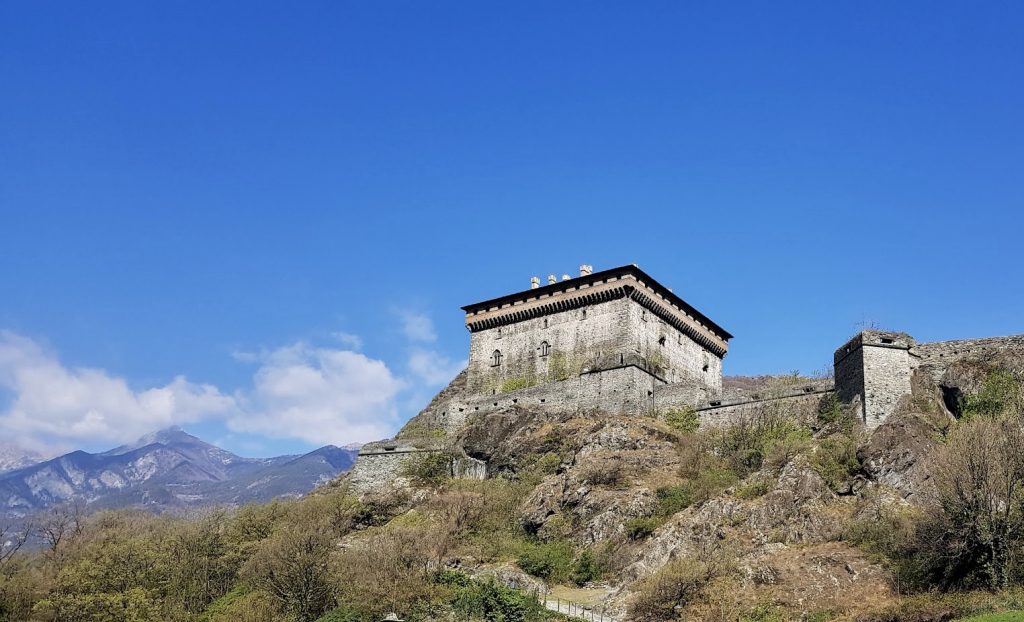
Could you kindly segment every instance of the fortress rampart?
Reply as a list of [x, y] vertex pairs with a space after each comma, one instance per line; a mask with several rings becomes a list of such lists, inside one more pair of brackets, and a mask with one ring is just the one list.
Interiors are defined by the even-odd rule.
[[[904, 332], [864, 330], [834, 352], [834, 384], [819, 382], [729, 402], [722, 394], [721, 367], [731, 335], [633, 265], [596, 273], [582, 265], [580, 278], [557, 281], [552, 274], [543, 288], [535, 276], [530, 290], [464, 307], [471, 342], [468, 368], [402, 429], [396, 440], [365, 445], [349, 478], [357, 489], [366, 490], [400, 474], [401, 466], [419, 455], [439, 451], [444, 439], [453, 439], [472, 417], [518, 408], [574, 414], [598, 413], [655, 417], [676, 409], [694, 409], [703, 428], [726, 426], [772, 409], [809, 422], [818, 414], [822, 400], [834, 394], [840, 401], [854, 406], [868, 430], [881, 425], [911, 393], [911, 376], [921, 368], [938, 383], [952, 363], [969, 359], [989, 360], [1010, 352], [1024, 357], [1024, 336], [1001, 337], [920, 343]], [[455, 458], [452, 464], [453, 476], [484, 477], [487, 466]]]

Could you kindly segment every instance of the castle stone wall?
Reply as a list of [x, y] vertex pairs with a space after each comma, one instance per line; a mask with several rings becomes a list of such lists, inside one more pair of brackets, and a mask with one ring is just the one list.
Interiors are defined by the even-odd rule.
[[701, 429], [730, 426], [768, 412], [776, 412], [806, 423], [811, 423], [816, 419], [822, 400], [834, 392], [831, 388], [823, 390], [803, 391], [777, 397], [759, 400], [754, 400], [703, 407], [696, 409], [700, 422]]
[[643, 415], [652, 413], [654, 391], [666, 384], [636, 365], [626, 365], [586, 372], [577, 377], [509, 392], [490, 395], [479, 395], [467, 394], [444, 403], [438, 406], [440, 418], [451, 423], [454, 430], [464, 424], [467, 417], [476, 414], [481, 414], [518, 407], [566, 412], [583, 412], [597, 410], [608, 413], [630, 415]]
[[912, 365], [926, 368], [934, 381], [938, 382], [952, 363], [967, 360], [990, 360], [1006, 355], [1024, 358], [1024, 335], [946, 341], [917, 344], [910, 351]]
[[[468, 386], [473, 393], [496, 394], [511, 388], [559, 381], [596, 369], [605, 369], [633, 362], [638, 357], [643, 361], [639, 365], [666, 382], [698, 382], [718, 391], [721, 386], [721, 359], [632, 299], [620, 298], [471, 333]], [[494, 351], [501, 352], [501, 365], [494, 365]], [[543, 356], [543, 343], [548, 343], [547, 356]]]
[[[357, 457], [356, 461], [347, 476], [347, 481], [355, 492], [361, 494], [377, 490], [382, 490], [391, 485], [399, 476], [406, 464], [413, 460], [435, 450], [424, 448], [419, 448], [405, 444], [389, 444], [385, 442], [376, 442], [364, 446]], [[384, 449], [385, 445], [391, 449]]]
[[[603, 356], [626, 352], [629, 326], [629, 300], [623, 298], [565, 311], [471, 333], [468, 369], [468, 386], [471, 391], [490, 394], [500, 392], [502, 387], [529, 382], [549, 382], [576, 375], [585, 368], [594, 367]], [[502, 353], [502, 363], [498, 366], [493, 365], [492, 355], [496, 350]], [[550, 348], [548, 356], [541, 356], [541, 344], [547, 342]]]
[[628, 346], [635, 353], [647, 360], [668, 383], [693, 382], [705, 385], [714, 391], [721, 391], [722, 360], [656, 315], [639, 304], [630, 301], [627, 309], [628, 323]]

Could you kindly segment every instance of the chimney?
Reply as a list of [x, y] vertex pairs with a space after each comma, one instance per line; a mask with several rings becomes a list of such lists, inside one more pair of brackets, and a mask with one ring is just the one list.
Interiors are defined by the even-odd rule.
[[561, 278], [563, 282], [564, 281], [570, 280], [570, 276], [567, 274], [563, 274]]
[[535, 289], [539, 288], [539, 284], [540, 282], [538, 277], [536, 276], [532, 276], [530, 280], [530, 289]]
[[580, 277], [591, 275], [593, 271], [592, 265], [582, 264], [580, 267]]
[[550, 274], [547, 276], [547, 280], [548, 284], [554, 284], [558, 281], [557, 280], [554, 274]]

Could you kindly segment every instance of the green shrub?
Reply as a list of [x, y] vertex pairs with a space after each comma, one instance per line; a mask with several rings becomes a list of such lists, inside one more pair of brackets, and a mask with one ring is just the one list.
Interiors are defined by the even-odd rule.
[[1024, 405], [1024, 387], [1013, 373], [1004, 369], [995, 369], [988, 374], [980, 390], [976, 393], [962, 398], [960, 408], [962, 415], [961, 420], [967, 420], [979, 416], [999, 416], [1012, 411], [1019, 411]]
[[[697, 477], [680, 486], [688, 490], [690, 504], [701, 503], [716, 496], [740, 479], [734, 471], [726, 467], [709, 467], [700, 472]], [[678, 495], [675, 500], [682, 501], [686, 495]]]
[[578, 375], [580, 371], [581, 367], [578, 362], [572, 359], [563, 352], [557, 351], [552, 351], [549, 357], [548, 370], [549, 378], [553, 381], [563, 381]]
[[667, 517], [672, 515], [685, 509], [694, 503], [694, 492], [692, 484], [688, 482], [682, 485], [661, 487], [656, 490], [656, 496], [658, 500], [658, 504], [656, 514], [660, 516]]
[[448, 604], [456, 615], [456, 619], [484, 620], [488, 622], [538, 622], [561, 618], [557, 614], [549, 611], [530, 594], [503, 586], [490, 579], [483, 581], [475, 581], [461, 574], [449, 571], [443, 571], [437, 574], [435, 581], [449, 589]]
[[787, 464], [795, 457], [808, 451], [811, 445], [812, 436], [809, 429], [795, 427], [779, 433], [777, 437], [770, 438], [765, 441], [763, 451], [763, 464], [774, 469], [779, 469]]
[[572, 581], [577, 585], [581, 586], [589, 582], [600, 580], [606, 572], [607, 564], [603, 558], [589, 549], [582, 552], [575, 562], [572, 573]]
[[691, 408], [682, 408], [665, 411], [662, 417], [669, 426], [681, 432], [688, 433], [694, 432], [698, 429], [700, 422], [697, 412]]
[[418, 486], [438, 487], [452, 477], [452, 456], [446, 452], [426, 452], [419, 456], [414, 457], [404, 463], [400, 471], [401, 475], [410, 479]]
[[834, 392], [824, 397], [819, 405], [817, 416], [818, 424], [825, 425], [839, 422], [844, 419], [844, 415], [841, 402]]
[[762, 469], [770, 449], [776, 449], [776, 460], [782, 450], [791, 451], [793, 446], [803, 439], [809, 438], [809, 430], [798, 425], [785, 413], [775, 408], [765, 407], [765, 411], [760, 412], [729, 427], [715, 432], [710, 439], [713, 451], [726, 461], [730, 469], [740, 476]]
[[768, 604], [763, 604], [754, 607], [746, 613], [740, 616], [739, 621], [742, 622], [786, 622], [787, 618], [776, 608], [772, 605]]
[[837, 490], [860, 470], [861, 466], [857, 456], [857, 443], [852, 439], [845, 436], [833, 436], [822, 441], [811, 458], [811, 465], [833, 490]]
[[316, 622], [362, 622], [368, 618], [367, 614], [362, 614], [348, 607], [343, 606], [334, 609], [320, 617]]
[[540, 457], [534, 464], [535, 469], [541, 474], [548, 475], [556, 473], [558, 468], [561, 464], [562, 460], [562, 456], [560, 454], [553, 452], [547, 452]]
[[574, 551], [570, 543], [563, 540], [558, 540], [551, 542], [531, 542], [524, 547], [517, 560], [518, 566], [524, 571], [536, 577], [557, 582], [564, 582], [569, 579], [573, 568]]
[[759, 477], [737, 487], [735, 491], [735, 496], [742, 499], [749, 500], [761, 497], [769, 492], [770, 488], [769, 482]]
[[665, 517], [635, 517], [637, 518], [628, 519], [624, 524], [627, 536], [633, 540], [639, 540], [645, 538], [654, 532], [660, 526], [665, 522]]

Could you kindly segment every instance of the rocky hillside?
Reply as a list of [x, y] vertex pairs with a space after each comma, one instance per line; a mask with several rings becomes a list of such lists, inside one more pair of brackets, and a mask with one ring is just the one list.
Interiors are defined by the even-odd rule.
[[[928, 508], [933, 472], [929, 459], [957, 427], [985, 402], [1002, 373], [1020, 386], [1021, 360], [963, 361], [936, 375], [924, 367], [914, 376], [913, 393], [887, 422], [869, 434], [852, 411], [826, 392], [813, 407], [796, 410], [772, 400], [733, 427], [697, 430], [693, 420], [544, 412], [516, 408], [469, 418], [459, 427], [442, 426], [429, 407], [396, 437], [410, 446], [440, 447], [456, 461], [471, 459], [486, 463], [487, 481], [450, 481], [427, 454], [410, 462], [390, 488], [371, 492], [363, 498], [405, 498], [410, 502], [394, 509], [396, 518], [410, 514], [444, 515], [438, 505], [457, 491], [482, 499], [485, 505], [499, 504], [506, 486], [515, 486], [515, 501], [509, 510], [514, 529], [493, 536], [507, 544], [482, 547], [464, 532], [449, 549], [446, 563], [474, 573], [497, 568], [513, 585], [576, 584], [576, 597], [617, 619], [758, 620], [847, 620], [950, 619], [950, 607], [932, 617], [900, 617], [909, 604], [900, 595], [900, 572], [885, 555], [896, 555], [894, 545], [879, 542], [878, 525], [893, 525]], [[761, 377], [725, 383], [735, 394], [756, 395], [792, 379]], [[997, 404], [1009, 413], [1015, 407], [1005, 392]], [[459, 390], [460, 376], [448, 391]]]
[[77, 451], [0, 474], [0, 516], [11, 518], [23, 517], [53, 504], [76, 500], [92, 508], [141, 507], [160, 511], [216, 505], [235, 505], [268, 500], [280, 496], [299, 496], [348, 469], [353, 463], [355, 450], [327, 446], [301, 456], [284, 456], [265, 459], [244, 458], [210, 444], [175, 427], [149, 434], [130, 444], [97, 454]]

